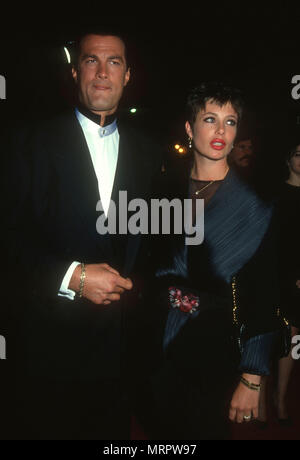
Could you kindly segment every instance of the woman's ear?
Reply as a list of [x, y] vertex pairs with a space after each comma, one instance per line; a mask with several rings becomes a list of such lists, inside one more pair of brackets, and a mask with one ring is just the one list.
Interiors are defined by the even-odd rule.
[[189, 138], [192, 138], [193, 137], [193, 133], [189, 122], [187, 120], [185, 124], [185, 129], [187, 134]]

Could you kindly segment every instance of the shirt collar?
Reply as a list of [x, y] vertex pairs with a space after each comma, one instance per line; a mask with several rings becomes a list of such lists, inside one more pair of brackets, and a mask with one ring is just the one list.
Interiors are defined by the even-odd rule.
[[[101, 116], [94, 113], [80, 103], [78, 103], [77, 108], [84, 116], [88, 118], [99, 126], [100, 126]], [[105, 118], [104, 125], [101, 127], [107, 127], [105, 126], [112, 124], [114, 120], [115, 121], [117, 117], [117, 113], [115, 111], [114, 113], [110, 115], [106, 115]]]
[[111, 135], [117, 128], [117, 121], [116, 114], [113, 114], [106, 117], [105, 120], [104, 126], [100, 126], [100, 116], [94, 114], [87, 109], [81, 108], [81, 106], [75, 109], [76, 116], [82, 127], [88, 130], [93, 132], [97, 131], [100, 137], [105, 137]]

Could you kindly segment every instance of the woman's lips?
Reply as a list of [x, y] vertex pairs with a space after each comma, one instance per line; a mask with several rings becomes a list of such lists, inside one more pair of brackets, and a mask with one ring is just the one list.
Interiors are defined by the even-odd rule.
[[221, 150], [225, 148], [226, 144], [224, 141], [225, 140], [219, 139], [214, 139], [210, 142], [210, 146], [214, 149], [217, 150]]

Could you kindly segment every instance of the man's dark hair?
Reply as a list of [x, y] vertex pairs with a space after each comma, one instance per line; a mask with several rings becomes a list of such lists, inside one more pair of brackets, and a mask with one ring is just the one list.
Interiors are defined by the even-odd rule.
[[239, 121], [240, 121], [242, 115], [244, 103], [242, 92], [238, 89], [221, 82], [202, 82], [200, 85], [191, 90], [187, 98], [186, 112], [187, 120], [193, 125], [200, 110], [205, 110], [207, 102], [211, 102], [215, 103], [221, 107], [229, 103], [230, 103], [238, 115]]
[[80, 31], [77, 35], [74, 40], [70, 41], [67, 45], [69, 51], [71, 56], [71, 64], [76, 68], [78, 67], [78, 63], [80, 52], [81, 44], [84, 38], [89, 35], [112, 36], [119, 38], [123, 42], [125, 51], [125, 55], [127, 70], [130, 66], [130, 62], [129, 64], [130, 59], [128, 49], [129, 48], [128, 43], [129, 39], [125, 35], [115, 28], [111, 27], [91, 27]]

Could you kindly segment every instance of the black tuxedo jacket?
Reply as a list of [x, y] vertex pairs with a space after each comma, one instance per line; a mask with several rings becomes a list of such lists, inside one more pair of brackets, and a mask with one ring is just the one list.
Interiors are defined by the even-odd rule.
[[[71, 262], [75, 260], [86, 263], [107, 263], [119, 271], [122, 276], [129, 276], [133, 279], [135, 295], [139, 284], [136, 276], [145, 277], [143, 271], [147, 266], [147, 238], [140, 235], [101, 235], [96, 232], [96, 221], [100, 214], [96, 209], [99, 196], [96, 176], [83, 132], [73, 110], [41, 125], [18, 153], [9, 178], [12, 201], [7, 215], [10, 243], [8, 250], [10, 286], [19, 286], [10, 297], [12, 301], [11, 309], [20, 326], [17, 354], [26, 365], [26, 371], [31, 375], [43, 376], [51, 379], [104, 380], [119, 378], [126, 341], [126, 317], [135, 322], [132, 312], [133, 293], [123, 295], [121, 301], [107, 306], [97, 306], [84, 299], [69, 300], [57, 295], [64, 276]], [[118, 123], [120, 138], [118, 160], [113, 189], [112, 198], [117, 205], [119, 191], [127, 191], [128, 202], [134, 198], [150, 199], [155, 174], [159, 171], [160, 157], [152, 142], [124, 121]], [[130, 332], [139, 328], [134, 324], [127, 328]]]

